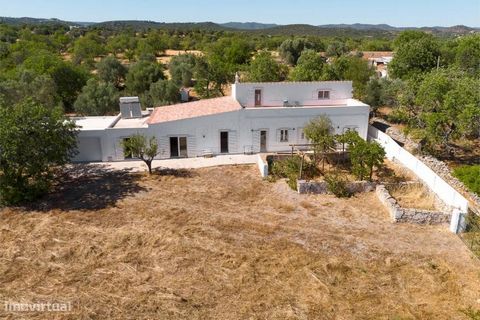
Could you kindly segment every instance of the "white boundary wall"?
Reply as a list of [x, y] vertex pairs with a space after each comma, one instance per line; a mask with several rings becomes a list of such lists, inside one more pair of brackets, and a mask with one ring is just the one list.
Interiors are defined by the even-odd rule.
[[[368, 131], [368, 135], [370, 139], [376, 141], [381, 144], [384, 148], [388, 159], [397, 161], [415, 173], [441, 200], [446, 204], [456, 209], [456, 214], [452, 215], [451, 227], [450, 230], [456, 233], [458, 230], [459, 221], [454, 221], [462, 218], [463, 214], [467, 214], [468, 208], [468, 201], [457, 191], [446, 182], [425, 164], [395, 142], [391, 137], [370, 125]], [[457, 214], [458, 210], [462, 214]]]
[[257, 163], [261, 176], [264, 178], [268, 176], [268, 165], [263, 159], [261, 154], [257, 154]]

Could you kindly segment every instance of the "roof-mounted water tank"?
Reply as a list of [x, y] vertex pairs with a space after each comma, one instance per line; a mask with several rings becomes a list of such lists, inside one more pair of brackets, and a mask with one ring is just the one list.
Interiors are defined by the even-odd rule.
[[134, 118], [141, 118], [142, 116], [142, 110], [140, 102], [139, 97], [121, 97], [120, 100], [120, 107], [121, 117], [125, 119]]

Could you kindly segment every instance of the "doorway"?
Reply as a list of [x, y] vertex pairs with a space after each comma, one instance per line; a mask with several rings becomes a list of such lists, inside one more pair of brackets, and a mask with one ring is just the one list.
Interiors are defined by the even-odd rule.
[[267, 131], [265, 130], [261, 130], [260, 133], [260, 152], [264, 153], [267, 152]]
[[227, 153], [229, 152], [228, 137], [228, 131], [221, 131], [220, 134], [220, 152], [223, 153]]
[[171, 158], [184, 157], [188, 157], [187, 146], [187, 137], [170, 137], [170, 156]]

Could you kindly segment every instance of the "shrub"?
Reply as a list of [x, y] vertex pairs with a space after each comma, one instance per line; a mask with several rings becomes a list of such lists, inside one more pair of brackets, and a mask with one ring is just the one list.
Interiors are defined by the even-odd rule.
[[342, 197], [349, 197], [353, 194], [348, 190], [347, 185], [347, 179], [339, 174], [333, 173], [332, 174], [328, 174], [325, 176], [325, 180], [327, 184], [327, 190], [332, 193], [337, 197], [341, 198]]
[[[293, 190], [297, 190], [297, 180], [300, 174], [300, 168], [302, 165], [302, 157], [296, 155], [291, 157], [273, 162], [271, 166], [271, 171], [272, 175], [282, 178], [288, 178], [287, 183]], [[318, 171], [314, 163], [304, 159], [302, 170], [302, 178], [310, 179], [318, 175]]]
[[480, 196], [480, 165], [469, 165], [471, 166], [465, 165], [467, 166], [462, 166], [455, 168], [453, 172], [454, 176], [463, 182], [470, 190]]

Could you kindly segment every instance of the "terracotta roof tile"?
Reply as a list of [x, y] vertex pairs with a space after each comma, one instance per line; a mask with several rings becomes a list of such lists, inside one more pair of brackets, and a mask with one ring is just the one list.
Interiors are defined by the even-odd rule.
[[241, 105], [235, 99], [230, 96], [226, 96], [224, 97], [208, 99], [160, 107], [155, 108], [148, 121], [148, 124], [154, 124], [185, 119], [216, 114], [233, 111], [241, 109]]

